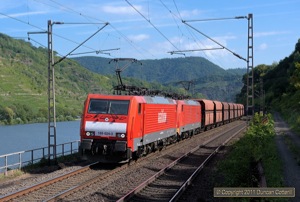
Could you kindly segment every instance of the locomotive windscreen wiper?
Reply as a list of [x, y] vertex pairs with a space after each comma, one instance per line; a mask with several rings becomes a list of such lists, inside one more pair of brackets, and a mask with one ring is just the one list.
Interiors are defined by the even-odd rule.
[[[109, 113], [110, 114], [111, 114], [114, 119], [117, 119], [119, 118], [115, 112], [112, 107], [112, 102], [110, 102], [108, 111]], [[116, 118], [113, 117], [114, 114], [116, 117]]]

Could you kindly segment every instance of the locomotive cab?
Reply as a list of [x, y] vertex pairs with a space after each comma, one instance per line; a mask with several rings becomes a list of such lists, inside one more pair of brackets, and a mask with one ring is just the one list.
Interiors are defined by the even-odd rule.
[[99, 160], [104, 162], [111, 161], [113, 162], [118, 161], [126, 160], [131, 158], [131, 151], [128, 147], [127, 140], [128, 132], [127, 134], [128, 128], [127, 126], [128, 122], [128, 117], [130, 105], [130, 99], [115, 100], [112, 96], [98, 98], [96, 95], [91, 95], [87, 98], [82, 119], [80, 132], [81, 134], [81, 140], [80, 149], [82, 153], [87, 153], [92, 156], [96, 156]]
[[80, 135], [81, 136], [80, 151], [85, 154], [90, 158], [103, 162], [117, 162], [121, 163], [129, 161], [132, 158], [138, 158], [177, 140], [176, 129], [176, 123], [177, 113], [176, 109], [177, 105], [175, 100], [167, 98], [155, 96], [154, 97], [144, 96], [103, 95], [99, 94], [89, 94], [85, 103], [81, 124]]

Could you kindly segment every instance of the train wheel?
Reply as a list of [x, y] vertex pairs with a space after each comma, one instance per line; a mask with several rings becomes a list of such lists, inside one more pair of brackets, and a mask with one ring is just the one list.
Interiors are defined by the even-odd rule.
[[146, 147], [146, 154], [148, 154], [152, 152], [152, 148], [150, 144], [149, 143]]

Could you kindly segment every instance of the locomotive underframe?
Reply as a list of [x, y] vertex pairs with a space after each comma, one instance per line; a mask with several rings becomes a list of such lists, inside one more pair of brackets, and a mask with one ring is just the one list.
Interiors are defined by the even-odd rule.
[[97, 158], [100, 162], [120, 162], [127, 161], [132, 158], [132, 154], [131, 150], [127, 146], [127, 142], [125, 141], [109, 140], [99, 139], [101, 140], [87, 139], [83, 139], [80, 145], [80, 150], [82, 154], [85, 154], [89, 156], [89, 157], [93, 156]]

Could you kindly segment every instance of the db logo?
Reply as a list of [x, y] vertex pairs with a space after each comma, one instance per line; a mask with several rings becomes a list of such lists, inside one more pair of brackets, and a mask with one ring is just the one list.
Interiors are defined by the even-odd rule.
[[158, 123], [165, 123], [167, 120], [167, 114], [163, 111], [165, 110], [160, 110], [162, 111], [158, 113]]

